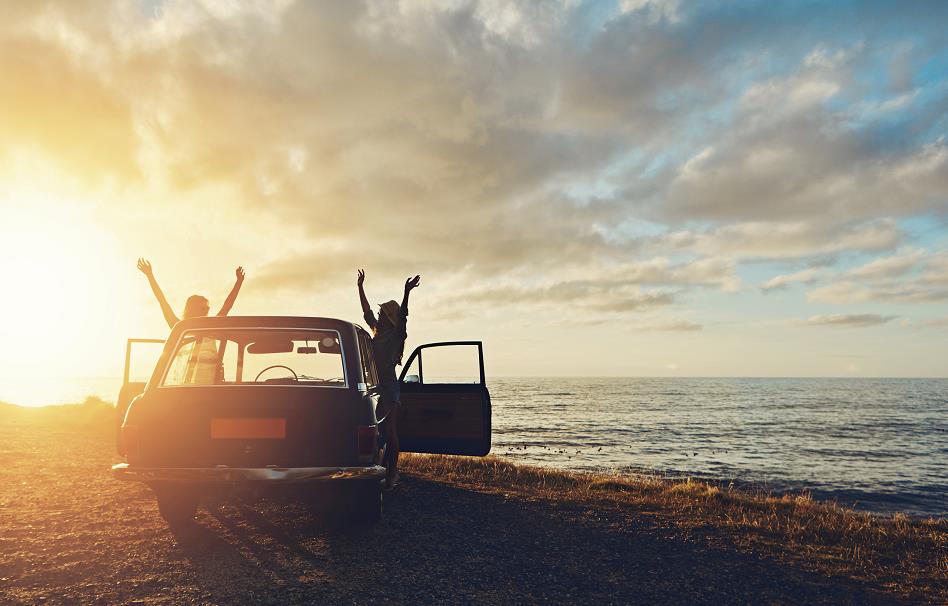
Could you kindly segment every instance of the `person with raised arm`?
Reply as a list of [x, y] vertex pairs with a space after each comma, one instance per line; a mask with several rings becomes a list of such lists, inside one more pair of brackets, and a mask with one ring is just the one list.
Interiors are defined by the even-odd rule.
[[[188, 364], [192, 367], [189, 373], [193, 384], [214, 384], [223, 379], [223, 367], [221, 366], [220, 353], [214, 340], [210, 338], [201, 338], [196, 341], [198, 349], [197, 356]], [[174, 312], [157, 282], [150, 262], [143, 258], [139, 258], [137, 267], [147, 278], [154, 294], [161, 308], [164, 318], [171, 329], [180, 321]], [[207, 316], [210, 309], [208, 299], [200, 295], [192, 295], [186, 301], [183, 313], [183, 319]], [[226, 316], [233, 307], [245, 277], [245, 273], [242, 267], [236, 267], [236, 281], [217, 316]], [[189, 356], [191, 351], [182, 347], [178, 355]]]
[[385, 489], [391, 489], [397, 484], [399, 477], [397, 469], [399, 446], [396, 422], [400, 403], [400, 389], [395, 367], [401, 364], [405, 341], [407, 337], [408, 304], [410, 292], [420, 284], [420, 275], [406, 280], [401, 305], [393, 300], [380, 304], [380, 310], [377, 317], [373, 312], [364, 291], [365, 271], [360, 269], [358, 273], [357, 283], [364, 319], [373, 331], [372, 348], [376, 366], [379, 376], [379, 401], [377, 411], [378, 416], [384, 419], [386, 441], [387, 445], [385, 457], [386, 472]]
[[[174, 312], [157, 282], [150, 262], [141, 257], [138, 261], [137, 267], [147, 278], [154, 294], [160, 306], [165, 319], [171, 328], [180, 320]], [[206, 297], [199, 295], [191, 295], [186, 301], [183, 313], [183, 319], [196, 317], [207, 316], [210, 310], [209, 302]], [[242, 267], [237, 267], [235, 272], [236, 276], [236, 281], [223, 305], [216, 315], [225, 317], [233, 307], [245, 277], [245, 273]]]

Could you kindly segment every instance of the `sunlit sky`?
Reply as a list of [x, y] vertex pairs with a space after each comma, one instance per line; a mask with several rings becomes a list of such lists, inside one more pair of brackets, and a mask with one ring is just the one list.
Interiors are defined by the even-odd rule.
[[76, 401], [93, 392], [114, 399], [126, 337], [164, 337], [168, 329], [135, 260], [149, 257], [161, 284], [179, 313], [188, 294], [203, 294], [219, 307], [240, 264], [248, 274], [233, 314], [322, 315], [360, 321], [355, 269], [365, 267], [370, 300], [398, 299], [406, 276], [421, 273], [409, 321], [409, 346], [431, 340], [483, 338], [489, 375], [654, 376], [946, 376], [948, 354], [948, 2], [699, 2], [652, 0], [532, 2], [478, 1], [208, 2], [7, 2], [0, 6], [0, 313], [0, 400], [29, 404]]

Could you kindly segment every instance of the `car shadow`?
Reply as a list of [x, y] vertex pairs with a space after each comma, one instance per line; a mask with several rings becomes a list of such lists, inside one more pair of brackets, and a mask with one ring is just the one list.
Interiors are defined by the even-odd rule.
[[191, 527], [174, 529], [176, 542], [189, 563], [186, 578], [204, 591], [208, 601], [223, 603], [253, 602], [260, 603], [508, 603], [512, 602], [714, 604], [728, 603], [897, 604], [902, 602], [849, 581], [828, 578], [785, 565], [721, 549], [654, 527], [633, 513], [566, 502], [510, 498], [501, 493], [485, 493], [417, 478], [405, 478], [399, 488], [386, 496], [382, 521], [369, 526], [333, 524], [312, 516], [304, 505], [291, 499], [262, 500], [236, 499], [210, 505]]

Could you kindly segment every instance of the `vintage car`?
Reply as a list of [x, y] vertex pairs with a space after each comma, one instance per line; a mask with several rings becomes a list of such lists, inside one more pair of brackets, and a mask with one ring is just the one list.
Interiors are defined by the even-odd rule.
[[[264, 489], [290, 486], [318, 510], [371, 521], [381, 516], [384, 443], [380, 439], [375, 370], [369, 334], [356, 324], [336, 319], [313, 317], [231, 317], [190, 318], [175, 325], [147, 382], [134, 381], [128, 368], [135, 348], [158, 340], [130, 339], [126, 351], [125, 377], [118, 401], [118, 451], [128, 461], [112, 467], [117, 479], [145, 482], [155, 494], [161, 514], [171, 525], [192, 520], [202, 495], [227, 493], [229, 489]], [[402, 370], [402, 405], [398, 423], [402, 452], [457, 454], [480, 456], [489, 453], [491, 437], [491, 405], [484, 377], [482, 342], [464, 341], [424, 344], [413, 351]], [[467, 351], [468, 383], [452, 379], [442, 382], [431, 372], [431, 359], [446, 351]], [[430, 361], [428, 377], [424, 374], [423, 357]]]

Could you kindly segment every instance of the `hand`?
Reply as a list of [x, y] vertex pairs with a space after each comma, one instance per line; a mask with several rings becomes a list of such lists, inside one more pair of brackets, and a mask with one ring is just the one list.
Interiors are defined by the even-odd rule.
[[359, 269], [358, 272], [357, 285], [361, 287], [363, 285], [365, 277], [365, 273], [363, 269]]
[[137, 269], [147, 276], [149, 278], [153, 276], [153, 271], [150, 262], [143, 258], [139, 258], [137, 264]]
[[237, 282], [241, 282], [244, 280], [245, 276], [245, 272], [242, 266], [238, 266], [235, 271]]
[[420, 275], [416, 275], [416, 276], [405, 281], [405, 291], [406, 293], [419, 286], [420, 282]]

